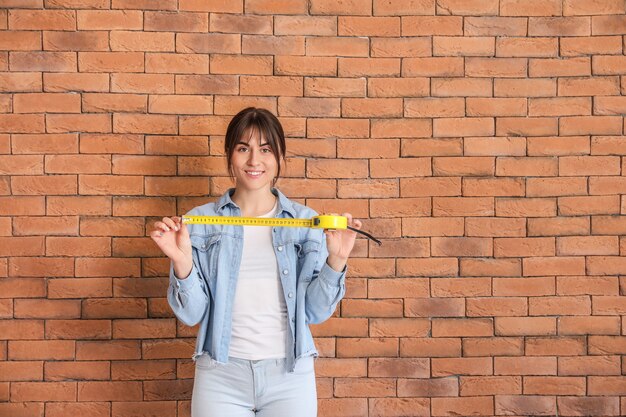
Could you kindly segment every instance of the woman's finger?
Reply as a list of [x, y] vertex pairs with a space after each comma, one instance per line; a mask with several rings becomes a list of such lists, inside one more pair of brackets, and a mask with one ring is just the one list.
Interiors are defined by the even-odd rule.
[[163, 217], [163, 222], [171, 229], [175, 231], [178, 231], [179, 227], [177, 225], [171, 218], [165, 217], [164, 219]]
[[155, 222], [154, 226], [156, 230], [163, 232], [169, 232], [170, 230], [170, 229], [165, 223], [158, 221], [159, 222]]

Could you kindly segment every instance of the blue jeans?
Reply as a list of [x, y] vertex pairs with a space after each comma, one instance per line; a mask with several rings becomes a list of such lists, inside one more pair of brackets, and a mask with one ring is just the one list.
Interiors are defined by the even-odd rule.
[[191, 412], [192, 417], [317, 417], [317, 399], [314, 366], [314, 358], [310, 356], [298, 360], [294, 373], [287, 373], [286, 359], [270, 359], [253, 361], [229, 357], [228, 364], [219, 364], [206, 355], [201, 355], [196, 358], [195, 378], [192, 397]]

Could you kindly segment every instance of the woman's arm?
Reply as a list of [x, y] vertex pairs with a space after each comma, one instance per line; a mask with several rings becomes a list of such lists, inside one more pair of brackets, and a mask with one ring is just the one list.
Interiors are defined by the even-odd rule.
[[192, 326], [198, 323], [202, 318], [209, 306], [208, 290], [201, 272], [193, 261], [192, 247], [187, 226], [182, 222], [180, 217], [166, 218], [154, 224], [154, 230], [150, 232], [150, 236], [164, 253], [171, 260], [170, 275], [170, 281], [167, 293], [168, 302], [176, 316], [187, 325]]
[[[347, 261], [355, 243], [356, 232], [347, 229], [332, 231], [328, 230], [324, 232], [326, 237], [321, 246], [311, 282], [307, 288], [306, 299], [306, 307], [307, 321], [312, 324], [320, 323], [328, 319], [334, 312], [338, 303], [345, 294], [345, 278]], [[362, 225], [359, 220], [353, 220], [349, 213], [342, 214], [348, 218], [348, 225], [356, 229], [360, 229]]]

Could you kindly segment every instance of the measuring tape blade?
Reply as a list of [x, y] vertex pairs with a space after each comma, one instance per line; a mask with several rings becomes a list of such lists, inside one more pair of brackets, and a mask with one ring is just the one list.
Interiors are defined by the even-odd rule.
[[319, 228], [324, 229], [347, 229], [347, 218], [343, 216], [329, 215], [325, 215], [315, 216], [310, 219], [270, 218], [247, 217], [213, 216], [188, 216], [182, 216], [182, 222], [186, 224], [203, 224], [226, 225], [251, 226], [268, 226], [291, 227]]

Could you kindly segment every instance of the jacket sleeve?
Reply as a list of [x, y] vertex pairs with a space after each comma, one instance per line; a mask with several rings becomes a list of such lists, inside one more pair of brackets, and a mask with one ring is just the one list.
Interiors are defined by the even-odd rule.
[[306, 316], [308, 323], [313, 324], [321, 323], [331, 317], [335, 310], [339, 302], [345, 294], [345, 280], [347, 265], [341, 273], [334, 270], [326, 263], [328, 254], [325, 237], [323, 234], [319, 252], [310, 252], [309, 256], [313, 256], [317, 255], [314, 271], [311, 281], [306, 290]]
[[206, 282], [200, 271], [197, 267], [194, 259], [192, 270], [189, 276], [185, 279], [178, 279], [174, 272], [173, 265], [170, 265], [170, 276], [169, 285], [167, 293], [168, 302], [174, 313], [180, 321], [189, 326], [193, 326], [199, 322], [210, 307], [210, 299]]

